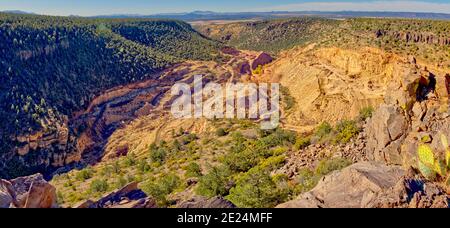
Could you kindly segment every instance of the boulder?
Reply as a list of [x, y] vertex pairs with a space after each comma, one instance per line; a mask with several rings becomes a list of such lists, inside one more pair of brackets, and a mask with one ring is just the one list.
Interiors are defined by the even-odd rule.
[[423, 103], [415, 102], [417, 103], [414, 103], [412, 110], [413, 117], [417, 120], [419, 121], [422, 120], [425, 115], [427, 111], [427, 108], [425, 104]]
[[75, 207], [77, 208], [157, 208], [156, 201], [152, 198], [147, 196], [142, 190], [138, 188], [138, 182], [133, 182], [116, 191], [110, 193], [106, 195], [96, 202], [89, 200], [81, 203]]
[[55, 186], [54, 187], [46, 182], [37, 181], [39, 182], [34, 182], [32, 183], [28, 192], [28, 195], [25, 202], [24, 208], [52, 208], [56, 207], [56, 199], [57, 199]]
[[111, 158], [117, 158], [127, 156], [129, 152], [129, 146], [125, 144], [125, 145], [118, 146], [116, 150], [115, 156], [108, 156]]
[[244, 61], [240, 63], [239, 62], [237, 69], [238, 69], [238, 73], [242, 75], [249, 74], [251, 74], [251, 68], [249, 63], [247, 62], [249, 61]]
[[33, 182], [45, 181], [42, 175], [38, 174], [30, 176], [22, 177], [21, 177], [11, 180], [12, 186], [15, 192], [18, 205], [17, 206], [21, 208], [25, 206], [26, 201], [28, 197], [28, 192]]
[[406, 175], [401, 178], [394, 187], [382, 191], [378, 193], [375, 200], [371, 202], [370, 207], [381, 208], [449, 208], [449, 198], [445, 191], [436, 183], [426, 181], [413, 169], [409, 169]]
[[276, 206], [279, 208], [362, 208], [369, 207], [375, 199], [376, 194], [382, 191], [393, 187], [404, 174], [404, 170], [397, 166], [388, 166], [378, 163], [363, 162], [355, 164], [340, 171], [337, 171], [323, 178], [315, 188], [309, 192], [302, 194], [295, 200]]
[[259, 65], [263, 66], [272, 62], [273, 60], [273, 58], [268, 54], [264, 52], [262, 52], [252, 61], [251, 62], [251, 66], [252, 70], [253, 70], [257, 69]]
[[0, 208], [9, 208], [13, 203], [15, 199], [14, 198], [14, 194], [12, 190], [12, 186], [11, 183], [5, 180], [1, 180], [0, 178]]
[[401, 109], [395, 106], [386, 105], [382, 105], [374, 114], [368, 123], [366, 128], [367, 138], [367, 153], [372, 160], [389, 164], [401, 165], [403, 160], [400, 153], [402, 144], [403, 141], [409, 131], [409, 124]]
[[157, 206], [156, 201], [152, 198], [149, 197], [145, 198], [133, 201], [126, 201], [126, 200], [116, 205], [111, 206], [111, 208], [157, 208]]
[[56, 197], [56, 189], [45, 180], [41, 174], [37, 174], [30, 176], [17, 178], [10, 181], [0, 180], [0, 207], [6, 207], [29, 208], [52, 208], [57, 207]]
[[82, 202], [76, 205], [74, 208], [82, 209], [93, 208], [97, 208], [97, 206], [95, 202], [91, 200], [87, 200], [87, 201]]
[[448, 74], [445, 75], [441, 77], [436, 77], [436, 93], [439, 98], [445, 100], [449, 98], [450, 94], [450, 75]]

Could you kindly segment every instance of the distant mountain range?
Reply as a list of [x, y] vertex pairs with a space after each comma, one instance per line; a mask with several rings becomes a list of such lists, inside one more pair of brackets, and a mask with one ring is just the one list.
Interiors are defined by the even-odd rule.
[[[202, 11], [192, 11], [194, 12], [178, 13], [165, 13], [148, 15], [138, 14], [116, 14], [91, 16], [91, 18], [146, 18], [169, 19], [176, 19], [186, 21], [215, 20], [239, 20], [262, 19], [284, 18], [304, 16], [313, 16], [329, 18], [348, 18], [357, 17], [390, 18], [406, 18], [431, 19], [450, 20], [450, 14], [440, 13], [427, 13], [405, 12], [374, 12], [352, 11], [337, 11], [333, 12], [319, 11], [300, 11], [296, 12], [292, 11], [257, 12], [224, 12]], [[4, 13], [27, 14], [36, 14], [34, 13], [17, 10], [8, 10], [6, 11], [0, 11]], [[75, 15], [71, 15], [71, 17], [79, 17]]]
[[36, 13], [22, 11], [20, 10], [6, 10], [4, 11], [0, 11], [1, 13], [5, 13], [18, 14], [34, 14]]
[[437, 19], [450, 20], [450, 14], [436, 13], [425, 13], [403, 12], [377, 12], [343, 11], [332, 12], [316, 11], [311, 11], [291, 12], [287, 11], [265, 12], [247, 12], [225, 13], [206, 11], [195, 11], [193, 12], [184, 13], [160, 14], [149, 15], [127, 14], [104, 15], [94, 16], [97, 18], [168, 18], [188, 21], [211, 20], [238, 20], [261, 19], [283, 18], [303, 16], [314, 16], [330, 18], [341, 18], [364, 17], [396, 18], [407, 18], [430, 19]]

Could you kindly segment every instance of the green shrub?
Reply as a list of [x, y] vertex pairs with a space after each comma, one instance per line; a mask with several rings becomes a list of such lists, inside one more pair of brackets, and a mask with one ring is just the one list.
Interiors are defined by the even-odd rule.
[[182, 150], [182, 146], [180, 142], [176, 139], [172, 142], [171, 148], [172, 152], [176, 153]]
[[350, 140], [356, 136], [357, 136], [360, 131], [360, 129], [355, 121], [344, 120], [344, 121], [339, 122], [336, 127], [336, 135], [334, 141], [336, 143], [346, 143], [350, 142]]
[[280, 90], [282, 97], [282, 102], [283, 100], [285, 110], [290, 110], [296, 105], [296, 101], [295, 98], [292, 97], [288, 88], [281, 85]]
[[[288, 189], [279, 187], [275, 181], [272, 178], [269, 171], [260, 168], [256, 168], [251, 170], [238, 179], [235, 187], [230, 190], [230, 194], [226, 198], [232, 202], [237, 206], [241, 208], [270, 208], [275, 206], [281, 203], [286, 201], [288, 197]], [[282, 181], [282, 179], [277, 178], [277, 181]]]
[[[261, 129], [258, 127], [257, 126], [257, 130], [258, 132], [259, 138], [263, 138], [268, 136], [274, 133], [276, 131], [274, 130], [267, 130]], [[236, 131], [235, 135], [237, 133]]]
[[280, 156], [276, 156], [270, 157], [266, 159], [259, 163], [256, 167], [265, 170], [272, 171], [277, 169], [281, 167], [285, 164], [286, 160], [286, 156], [284, 155], [278, 155]]
[[294, 147], [295, 150], [299, 150], [304, 149], [309, 146], [311, 145], [311, 141], [310, 137], [297, 137]]
[[258, 153], [253, 150], [249, 149], [244, 149], [243, 151], [237, 152], [230, 152], [226, 155], [225, 155], [223, 159], [223, 163], [230, 168], [231, 171], [236, 172], [245, 172], [257, 165], [260, 160], [260, 157]]
[[137, 179], [134, 175], [130, 174], [129, 173], [126, 177], [127, 183], [131, 183], [135, 181], [137, 181]]
[[86, 168], [82, 170], [76, 174], [76, 180], [81, 181], [85, 181], [92, 178], [94, 174], [94, 170], [93, 172], [92, 168], [88, 167], [89, 168]]
[[150, 158], [153, 163], [158, 163], [162, 164], [164, 161], [167, 155], [167, 153], [165, 149], [164, 148], [152, 147], [150, 149]]
[[90, 190], [94, 193], [103, 193], [107, 191], [108, 191], [109, 186], [106, 180], [102, 179], [95, 179], [97, 180], [93, 180], [90, 185]]
[[70, 192], [67, 196], [65, 200], [65, 202], [72, 203], [72, 204], [75, 203], [79, 202], [85, 199], [84, 198], [79, 192]]
[[125, 177], [121, 175], [118, 177], [117, 178], [114, 183], [114, 187], [117, 189], [119, 189], [123, 187], [129, 183]]
[[100, 176], [105, 177], [110, 177], [113, 173], [113, 167], [110, 165], [105, 165], [105, 166], [101, 168], [100, 173], [99, 171]]
[[374, 112], [375, 111], [373, 107], [369, 106], [370, 107], [366, 107], [360, 110], [359, 116], [359, 120], [363, 121], [368, 119], [372, 117]]
[[315, 174], [312, 170], [305, 168], [300, 170], [297, 178], [296, 179], [296, 184], [295, 191], [298, 195], [299, 194], [310, 191], [311, 190], [316, 186], [321, 177]]
[[327, 122], [323, 122], [317, 127], [315, 132], [314, 135], [314, 136], [318, 138], [319, 140], [320, 141], [324, 139], [332, 133], [333, 129], [331, 125]]
[[231, 147], [230, 151], [238, 153], [244, 150], [245, 150], [246, 146], [246, 140], [242, 133], [238, 132], [233, 132], [231, 135], [232, 138], [231, 143]]
[[73, 184], [72, 179], [71, 181], [70, 179], [66, 181], [63, 185], [63, 187], [68, 188], [72, 186], [73, 186]]
[[112, 166], [112, 170], [114, 174], [119, 174], [121, 173], [121, 169], [122, 169], [118, 160], [114, 162]]
[[138, 171], [142, 173], [146, 173], [152, 170], [151, 166], [148, 164], [147, 160], [142, 160], [138, 162]]
[[57, 194], [57, 202], [60, 206], [61, 205], [65, 203], [65, 199], [63, 194], [61, 193], [63, 192], [58, 191]]
[[185, 131], [181, 126], [178, 131], [178, 136], [181, 136], [185, 134]]
[[196, 190], [197, 194], [208, 197], [220, 196], [224, 196], [228, 194], [230, 187], [231, 173], [227, 166], [220, 166], [218, 167], [213, 167], [210, 172], [201, 178], [200, 179]]
[[279, 129], [268, 131], [261, 130], [259, 133], [262, 137], [258, 140], [246, 139], [240, 134], [233, 133], [232, 136], [233, 140], [231, 140], [232, 144], [229, 152], [223, 157], [222, 162], [229, 167], [232, 172], [246, 172], [257, 165], [263, 160], [275, 155], [279, 155], [288, 151], [282, 146], [289, 146], [295, 143], [296, 135], [294, 132]]
[[227, 135], [229, 133], [223, 128], [219, 128], [216, 130], [216, 134], [218, 137], [222, 137]]
[[327, 175], [332, 172], [338, 170], [340, 170], [352, 164], [352, 162], [346, 159], [342, 158], [335, 158], [333, 159], [323, 159], [323, 160], [319, 162], [318, 166], [316, 168], [315, 173], [318, 175], [323, 176]]
[[295, 191], [298, 194], [306, 192], [312, 190], [318, 183], [320, 179], [324, 176], [329, 174], [334, 171], [342, 169], [352, 164], [351, 162], [345, 159], [341, 158], [337, 158], [333, 159], [325, 159], [321, 160], [315, 170], [308, 169], [306, 168], [299, 171], [299, 174], [296, 180], [296, 184]]
[[198, 152], [201, 152], [202, 147], [195, 141], [194, 141], [190, 142], [190, 143], [186, 145], [186, 149], [188, 153], [192, 155]]
[[296, 142], [296, 138], [297, 138], [295, 133], [291, 131], [285, 130], [278, 128], [272, 133], [260, 139], [260, 140], [267, 148], [271, 148], [288, 144], [293, 144]]
[[286, 154], [289, 150], [289, 147], [284, 147], [285, 146], [281, 147], [277, 147], [271, 150], [271, 155], [273, 156], [277, 156]]
[[137, 161], [136, 157], [132, 152], [131, 154], [127, 155], [123, 162], [125, 167], [129, 167], [133, 166], [137, 164]]
[[186, 168], [186, 175], [185, 173], [186, 178], [197, 177], [201, 177], [202, 175], [201, 167], [196, 163], [192, 162]]
[[181, 144], [183, 145], [187, 145], [194, 141], [198, 139], [197, 135], [193, 134], [187, 134], [189, 135], [184, 135], [181, 139]]
[[167, 174], [169, 175], [164, 175], [159, 179], [155, 181], [150, 181], [143, 183], [142, 188], [143, 191], [147, 194], [155, 198], [159, 206], [169, 206], [170, 202], [168, 201], [167, 196], [174, 192], [180, 185], [181, 184], [181, 180], [180, 179], [177, 175], [173, 174]]

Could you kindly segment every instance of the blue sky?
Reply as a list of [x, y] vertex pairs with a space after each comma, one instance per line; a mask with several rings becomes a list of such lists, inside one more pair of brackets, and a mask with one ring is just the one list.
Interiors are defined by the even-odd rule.
[[197, 10], [208, 10], [220, 12], [269, 11], [296, 11], [309, 10], [332, 11], [350, 10], [355, 11], [392, 11], [415, 12], [429, 12], [450, 13], [450, 0], [321, 0], [317, 1], [305, 0], [196, 0], [0, 0], [0, 11], [5, 10], [20, 10], [42, 14], [57, 15], [78, 15], [85, 16], [109, 14], [148, 14], [163, 13], [186, 12]]

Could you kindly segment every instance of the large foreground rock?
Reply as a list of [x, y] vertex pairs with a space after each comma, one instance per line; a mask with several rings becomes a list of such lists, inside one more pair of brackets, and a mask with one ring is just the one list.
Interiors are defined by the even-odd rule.
[[32, 176], [22, 177], [9, 181], [4, 180], [0, 180], [0, 208], [16, 207], [19, 208], [52, 208], [57, 207], [57, 201], [56, 190], [53, 186], [46, 182], [41, 174], [37, 174]]
[[0, 178], [0, 208], [9, 208], [13, 203], [14, 197], [11, 183], [5, 180], [1, 180]]
[[376, 112], [373, 117], [368, 123], [366, 131], [368, 135], [367, 148], [370, 159], [380, 162], [384, 162], [390, 164], [402, 164], [401, 148], [403, 140], [406, 136], [409, 127], [408, 122], [400, 108], [394, 106], [382, 105]]
[[394, 186], [404, 174], [404, 170], [396, 166], [387, 166], [376, 163], [363, 162], [355, 164], [340, 171], [335, 172], [323, 178], [319, 183], [312, 191], [302, 194], [295, 200], [279, 205], [278, 208], [362, 208], [369, 207], [375, 199], [376, 194]]
[[449, 208], [449, 196], [439, 183], [426, 181], [415, 169], [409, 169], [406, 175], [399, 180], [395, 186], [377, 193], [375, 199], [367, 207], [384, 208]]

